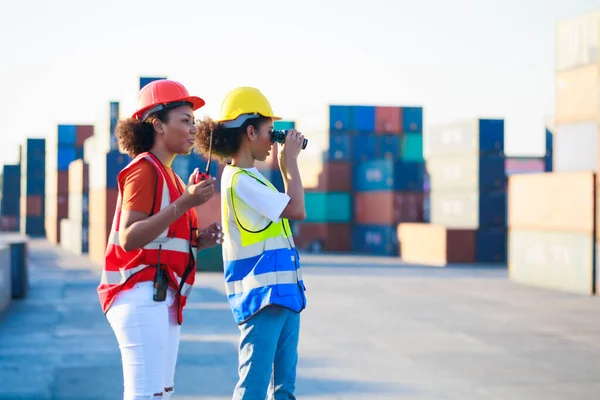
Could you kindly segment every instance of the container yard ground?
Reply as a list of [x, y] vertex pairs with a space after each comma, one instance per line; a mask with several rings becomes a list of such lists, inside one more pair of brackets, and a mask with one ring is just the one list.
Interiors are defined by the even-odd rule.
[[[568, 294], [514, 284], [506, 278], [506, 270], [498, 267], [462, 266], [447, 268], [427, 268], [405, 265], [391, 258], [306, 255], [302, 256], [309, 303], [303, 319], [297, 393], [299, 399], [461, 399], [505, 399], [509, 400], [592, 399], [600, 394], [600, 319], [598, 313], [600, 298]], [[0, 317], [0, 399], [79, 399], [120, 399], [122, 374], [116, 340], [99, 307], [96, 292], [99, 270], [84, 257], [73, 256], [43, 240], [32, 240], [30, 251], [30, 289], [27, 299], [14, 301], [7, 313]], [[229, 399], [236, 380], [236, 354], [237, 330], [224, 299], [220, 273], [201, 273], [186, 310], [174, 399]]]

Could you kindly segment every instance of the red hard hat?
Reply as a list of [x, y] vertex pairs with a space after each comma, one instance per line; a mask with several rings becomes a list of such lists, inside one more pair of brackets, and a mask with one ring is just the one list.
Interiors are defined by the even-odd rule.
[[198, 97], [190, 96], [188, 90], [179, 82], [172, 80], [161, 79], [152, 82], [143, 87], [138, 94], [137, 105], [137, 110], [131, 118], [144, 120], [147, 116], [153, 112], [159, 111], [163, 109], [171, 103], [188, 102], [192, 104], [192, 109], [196, 110], [205, 105], [205, 101]]

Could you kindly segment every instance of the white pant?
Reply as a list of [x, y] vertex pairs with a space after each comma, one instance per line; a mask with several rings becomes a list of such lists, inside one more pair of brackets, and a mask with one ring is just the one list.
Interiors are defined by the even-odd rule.
[[[174, 376], [180, 338], [180, 326], [177, 321], [178, 310], [175, 300], [175, 291], [169, 288], [165, 302], [153, 302], [153, 282], [141, 282], [128, 290], [124, 290], [118, 294], [106, 315], [109, 322], [116, 335], [122, 358], [124, 382], [124, 400], [168, 399], [173, 392], [164, 389], [174, 387]], [[163, 393], [162, 397], [154, 395]]]

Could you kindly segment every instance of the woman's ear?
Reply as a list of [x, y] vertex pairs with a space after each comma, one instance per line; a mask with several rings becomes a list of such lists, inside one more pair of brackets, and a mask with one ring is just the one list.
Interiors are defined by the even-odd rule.
[[255, 129], [253, 125], [248, 125], [247, 128], [246, 133], [247, 131], [247, 136], [248, 140], [255, 140], [256, 134]]
[[152, 122], [154, 129], [154, 130], [160, 134], [163, 134], [162, 121], [158, 118], [154, 118]]

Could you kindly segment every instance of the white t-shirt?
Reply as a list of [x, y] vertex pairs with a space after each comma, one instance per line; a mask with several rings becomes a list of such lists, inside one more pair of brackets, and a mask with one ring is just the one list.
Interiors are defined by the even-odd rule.
[[[264, 229], [271, 221], [277, 224], [281, 219], [281, 214], [291, 199], [287, 194], [276, 191], [270, 187], [262, 184], [252, 177], [241, 172], [236, 178], [235, 195], [236, 200], [234, 204], [237, 217], [242, 226], [247, 230], [256, 231]], [[268, 181], [265, 176], [260, 173], [256, 167], [244, 169], [264, 182]]]

